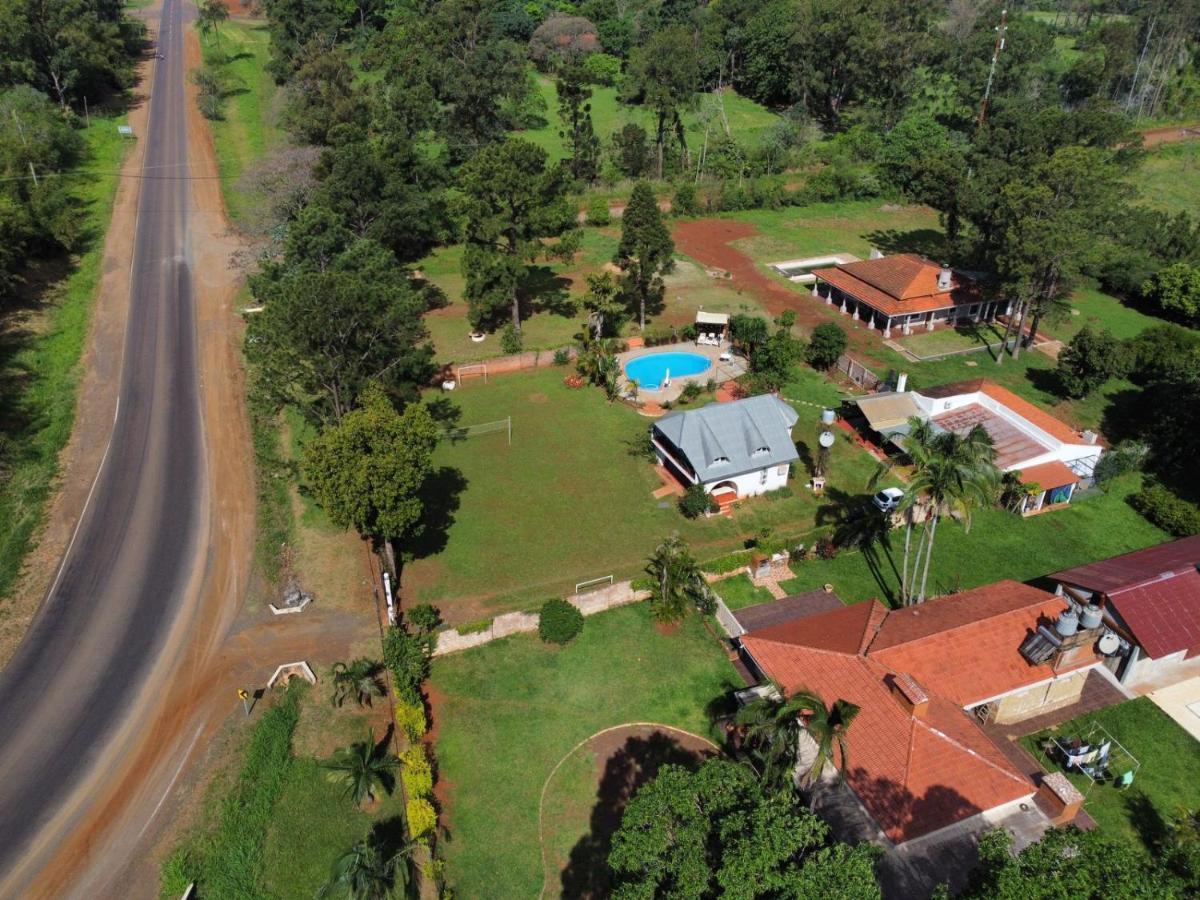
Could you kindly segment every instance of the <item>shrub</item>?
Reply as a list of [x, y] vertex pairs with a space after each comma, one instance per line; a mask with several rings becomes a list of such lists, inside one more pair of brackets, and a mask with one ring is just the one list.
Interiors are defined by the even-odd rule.
[[695, 323], [689, 323], [680, 328], [680, 337], [684, 340], [693, 341], [699, 336], [699, 330]]
[[1140, 491], [1129, 498], [1129, 503], [1151, 523], [1177, 537], [1183, 537], [1200, 534], [1200, 507], [1179, 497], [1160, 484], [1153, 483], [1145, 486]]
[[698, 382], [689, 382], [684, 387], [678, 399], [682, 403], [686, 404], [696, 399], [704, 393], [703, 387]]
[[1075, 398], [1086, 397], [1113, 377], [1118, 377], [1127, 373], [1130, 353], [1107, 329], [1097, 332], [1086, 324], [1070, 341], [1060, 353], [1056, 370], [1061, 383], [1068, 396]]
[[538, 630], [539, 636], [543, 641], [563, 645], [575, 638], [582, 630], [584, 623], [584, 616], [575, 606], [560, 598], [553, 598], [545, 602], [540, 609]]
[[812, 333], [806, 355], [807, 362], [815, 369], [828, 370], [836, 364], [839, 357], [845, 352], [848, 342], [846, 334], [840, 326], [833, 322], [826, 322], [817, 326]]
[[595, 52], [587, 55], [584, 60], [583, 67], [592, 83], [605, 86], [614, 86], [621, 77], [621, 61], [618, 57], [602, 52]]
[[425, 634], [433, 632], [442, 622], [438, 609], [430, 604], [424, 603], [415, 606], [407, 613], [406, 618], [420, 633]]
[[460, 635], [464, 635], [483, 632], [491, 628], [492, 624], [492, 619], [483, 619], [459, 625], [456, 629]]
[[814, 547], [814, 551], [817, 557], [823, 560], [831, 560], [837, 557], [839, 549], [833, 540], [828, 536], [824, 536], [817, 541]]
[[1156, 305], [1167, 315], [1176, 317], [1188, 324], [1195, 325], [1200, 324], [1200, 266], [1191, 265], [1185, 262], [1178, 262], [1159, 271], [1142, 286], [1142, 293], [1148, 300]]
[[414, 702], [398, 697], [395, 705], [394, 714], [397, 725], [412, 741], [417, 741], [428, 731], [428, 723], [423, 702]]
[[680, 511], [686, 518], [694, 519], [708, 512], [714, 512], [719, 509], [719, 505], [708, 491], [701, 484], [694, 484], [689, 486], [679, 501], [678, 506]]
[[502, 351], [506, 354], [516, 354], [521, 352], [523, 348], [522, 335], [510, 322], [503, 327], [500, 336], [500, 343]]
[[424, 797], [411, 797], [406, 804], [406, 816], [411, 837], [415, 840], [419, 840], [432, 832], [436, 828], [437, 816], [435, 809], [428, 799]]
[[432, 766], [427, 756], [424, 743], [414, 743], [398, 756], [401, 763], [401, 778], [407, 798], [427, 797], [432, 793], [433, 785], [433, 777]]
[[559, 366], [564, 366], [568, 364], [570, 360], [570, 353], [568, 349], [564, 348], [561, 348], [554, 351], [553, 358], [554, 365]]
[[607, 199], [601, 196], [595, 196], [589, 200], [586, 210], [586, 224], [598, 227], [608, 226], [611, 221], [611, 215]]
[[711, 574], [728, 574], [749, 565], [751, 550], [740, 550], [702, 563], [700, 567], [703, 572]]
[[672, 202], [672, 213], [679, 216], [692, 216], [697, 214], [699, 209], [695, 187], [690, 181], [684, 181], [677, 186]]
[[412, 634], [398, 626], [393, 626], [384, 634], [383, 651], [384, 662], [392, 673], [395, 680], [395, 688], [399, 697], [410, 703], [421, 703], [420, 684], [428, 676], [429, 660], [429, 639]]
[[1097, 485], [1103, 485], [1113, 479], [1141, 469], [1149, 449], [1147, 445], [1139, 441], [1126, 441], [1104, 454], [1094, 470], [1094, 479]]
[[642, 576], [631, 580], [631, 589], [636, 592], [650, 590], [654, 587], [654, 583], [652, 579], [646, 576]]

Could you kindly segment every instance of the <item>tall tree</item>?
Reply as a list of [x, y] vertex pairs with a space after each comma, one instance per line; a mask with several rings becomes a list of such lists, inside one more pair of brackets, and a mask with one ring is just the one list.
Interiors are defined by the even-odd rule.
[[340, 528], [353, 527], [362, 535], [382, 541], [395, 571], [392, 547], [419, 536], [423, 530], [424, 507], [420, 496], [432, 469], [432, 455], [440, 436], [440, 429], [424, 403], [411, 403], [398, 415], [387, 396], [373, 384], [362, 392], [361, 407], [346, 414], [339, 423], [327, 428], [305, 448], [301, 472], [332, 523]]
[[674, 243], [664, 222], [652, 189], [647, 182], [641, 181], [634, 185], [630, 200], [622, 216], [622, 234], [614, 260], [623, 272], [622, 285], [631, 306], [637, 307], [640, 330], [645, 330], [647, 306], [656, 309], [661, 302], [665, 289], [662, 277], [673, 265]]
[[[510, 313], [512, 325], [519, 332], [521, 325], [521, 286], [527, 263], [544, 250], [565, 256], [574, 251], [575, 243], [569, 234], [575, 227], [574, 213], [564, 194], [568, 185], [561, 167], [546, 167], [547, 152], [528, 141], [510, 138], [502, 143], [487, 146], [463, 166], [460, 179], [466, 223], [463, 265], [471, 323], [475, 328], [495, 327], [506, 308]], [[546, 244], [546, 238], [567, 236], [552, 247]]]
[[200, 30], [206, 36], [211, 33], [215, 39], [219, 51], [220, 45], [220, 26], [229, 19], [228, 7], [223, 0], [203, 0], [198, 5], [197, 23]]
[[592, 94], [588, 75], [580, 64], [569, 64], [560, 70], [556, 84], [558, 100], [559, 116], [564, 125], [560, 135], [568, 152], [567, 163], [574, 179], [591, 184], [599, 173], [600, 143], [593, 126], [590, 101]]
[[1097, 258], [1097, 234], [1105, 232], [1105, 224], [1119, 213], [1125, 192], [1120, 173], [1105, 150], [1077, 146], [1058, 149], [1048, 161], [1035, 167], [1028, 178], [1009, 183], [1002, 192], [998, 216], [1000, 237], [996, 265], [1005, 295], [1016, 300], [1017, 310], [1010, 317], [1009, 329], [1018, 335], [1012, 351], [1014, 359], [1019, 353], [1025, 319], [1030, 319], [1029, 343], [1035, 339], [1041, 319], [1063, 301], [1086, 265]]
[[631, 798], [612, 841], [609, 863], [618, 883], [612, 895], [622, 900], [651, 897], [732, 898], [773, 897], [820, 897], [836, 900], [869, 900], [881, 896], [873, 872], [876, 851], [868, 844], [852, 846], [830, 842], [828, 826], [786, 792], [768, 792], [748, 768], [723, 759], [711, 759], [693, 773], [673, 763], [665, 766]]
[[648, 561], [646, 571], [652, 582], [650, 602], [655, 620], [666, 623], [682, 621], [690, 609], [695, 608], [706, 614], [715, 609], [715, 601], [699, 567], [687, 546], [678, 535], [673, 535], [658, 546]]
[[625, 305], [621, 298], [621, 287], [612, 272], [605, 272], [586, 275], [588, 290], [583, 299], [584, 308], [588, 311], [589, 324], [593, 332], [594, 340], [598, 341], [606, 336], [610, 336], [615, 332], [625, 310]]
[[699, 88], [700, 70], [696, 39], [688, 28], [675, 24], [657, 32], [632, 56], [626, 89], [634, 98], [638, 98], [655, 113], [656, 120], [655, 143], [657, 158], [657, 178], [664, 176], [666, 133], [673, 130], [678, 142], [681, 163], [684, 170], [689, 169], [689, 157], [681, 112], [691, 107]]
[[246, 344], [248, 355], [259, 367], [266, 390], [277, 402], [295, 405], [314, 424], [341, 420], [354, 406], [367, 382], [378, 382], [390, 396], [400, 400], [414, 399], [433, 374], [432, 352], [421, 316], [441, 300], [441, 293], [396, 267], [392, 255], [372, 241], [359, 240], [334, 259], [326, 271], [272, 269], [252, 282], [254, 293], [265, 309], [250, 319]]

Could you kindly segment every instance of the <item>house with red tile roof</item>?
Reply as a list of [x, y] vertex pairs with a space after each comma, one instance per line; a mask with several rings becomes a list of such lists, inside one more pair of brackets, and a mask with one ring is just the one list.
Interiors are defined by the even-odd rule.
[[1183, 661], [1200, 656], [1200, 536], [1192, 536], [1059, 572], [1052, 576], [1059, 592], [1081, 603], [1100, 603], [1105, 624], [1116, 637], [1107, 643], [1112, 649], [1117, 675], [1122, 683], [1131, 684], [1160, 678]]
[[890, 338], [894, 327], [906, 335], [918, 327], [931, 331], [939, 325], [953, 326], [961, 322], [990, 320], [1009, 311], [1010, 301], [986, 297], [974, 279], [945, 265], [940, 266], [919, 255], [906, 253], [847, 262], [813, 270], [812, 294], [857, 320], [865, 321], [869, 328], [879, 328], [885, 338]]
[[1100, 663], [1087, 636], [1063, 643], [1054, 657], [1034, 664], [1023, 656], [1020, 646], [1071, 608], [1065, 598], [1012, 581], [1004, 581], [900, 610], [889, 610], [876, 600], [781, 621], [742, 635], [739, 643], [749, 669], [778, 684], [786, 695], [811, 690], [829, 702], [843, 698], [861, 709], [847, 733], [847, 758], [843, 761], [847, 785], [889, 841], [897, 845], [1029, 800], [1037, 787], [985, 732], [982, 722], [1012, 722], [1078, 700], [1087, 672]]
[[1031, 486], [1019, 512], [1026, 516], [1069, 504], [1078, 483], [1089, 484], [1103, 451], [1094, 432], [1080, 433], [1023, 398], [987, 379], [977, 379], [916, 390], [870, 395], [852, 400], [880, 440], [902, 447], [912, 417], [931, 422], [936, 429], [965, 434], [977, 425], [983, 427], [991, 438], [996, 451], [996, 463], [1002, 472], [1018, 472], [1023, 483]]

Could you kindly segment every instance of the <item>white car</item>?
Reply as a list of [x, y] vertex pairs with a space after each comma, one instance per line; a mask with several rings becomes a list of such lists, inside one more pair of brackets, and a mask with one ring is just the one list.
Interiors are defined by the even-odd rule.
[[891, 512], [897, 509], [904, 497], [904, 493], [900, 488], [890, 487], [881, 490], [873, 496], [872, 501], [877, 508], [885, 513]]

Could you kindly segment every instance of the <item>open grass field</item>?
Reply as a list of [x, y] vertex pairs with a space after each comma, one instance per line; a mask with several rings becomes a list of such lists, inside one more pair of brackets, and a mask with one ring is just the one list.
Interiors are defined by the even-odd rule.
[[754, 605], [771, 602], [773, 596], [770, 591], [765, 588], [755, 586], [747, 575], [743, 573], [719, 581], [712, 584], [712, 588], [721, 598], [729, 610], [736, 610]]
[[[974, 516], [969, 534], [959, 523], [945, 520], [939, 525], [929, 574], [928, 591], [931, 595], [972, 588], [1006, 578], [1027, 581], [1077, 565], [1170, 540], [1168, 535], [1151, 525], [1124, 501], [1139, 485], [1139, 476], [1125, 476], [1107, 493], [1100, 491], [1076, 494], [1069, 507], [1024, 519], [999, 509], [979, 510]], [[817, 589], [830, 582], [841, 599], [851, 603], [875, 597], [889, 603], [897, 598], [904, 551], [904, 529], [891, 532], [889, 545], [868, 553], [845, 551], [832, 560], [809, 559], [791, 564], [796, 577], [780, 585], [791, 594]]]
[[[650, 494], [660, 485], [652, 463], [630, 452], [651, 422], [626, 406], [608, 403], [598, 389], [571, 390], [562, 383], [569, 369], [553, 368], [493, 377], [488, 385], [476, 379], [449, 397], [462, 409], [461, 423], [465, 425], [512, 417], [513, 446], [507, 446], [503, 431], [441, 444], [434, 462], [460, 471], [465, 484], [458, 498], [438, 490], [452, 520], [444, 534], [436, 528], [402, 576], [406, 602], [431, 602], [440, 606], [447, 621], [455, 624], [535, 605], [545, 598], [569, 593], [578, 581], [611, 574], [620, 579], [638, 574], [655, 545], [677, 530], [703, 560], [743, 546], [744, 540], [768, 526], [789, 537], [812, 529], [819, 503], [803, 485], [809, 476], [804, 465], [820, 414], [820, 404], [836, 401], [840, 394], [817, 373], [804, 369], [783, 396], [802, 401], [793, 437], [801, 446], [801, 464], [793, 468], [792, 483], [782, 492], [742, 503], [732, 516], [688, 522], [676, 509], [674, 497], [656, 501]], [[832, 450], [833, 486], [861, 492], [875, 466], [873, 458], [842, 438]]]
[[201, 37], [203, 54], [206, 62], [220, 65], [233, 84], [232, 93], [223, 100], [223, 119], [210, 122], [223, 192], [230, 218], [236, 223], [244, 217], [249, 207], [256, 200], [236, 188], [243, 173], [283, 137], [275, 122], [276, 85], [264, 67], [269, 59], [269, 35], [266, 24], [258, 21], [231, 19], [220, 25], [219, 31]]
[[1200, 140], [1190, 140], [1161, 145], [1148, 154], [1131, 179], [1132, 184], [1138, 189], [1143, 204], [1171, 213], [1186, 212], [1194, 216], [1200, 208]]
[[80, 174], [69, 176], [72, 196], [82, 212], [82, 253], [27, 273], [27, 284], [0, 317], [0, 443], [6, 443], [3, 462], [6, 470], [0, 480], [0, 599], [9, 593], [44, 516], [60, 453], [70, 437], [74, 421], [80, 358], [90, 325], [92, 306], [101, 274], [104, 237], [110, 221], [120, 167], [131, 144], [116, 133], [117, 125], [127, 123], [125, 116], [92, 112], [90, 127], [83, 132], [86, 147]]
[[[760, 143], [764, 134], [778, 121], [778, 115], [730, 90], [719, 94], [703, 95], [695, 110], [684, 111], [683, 118], [689, 149], [694, 153], [703, 145], [704, 129], [697, 112], [711, 108], [716, 118], [712, 125], [713, 135], [723, 128], [719, 110], [722, 104], [731, 135], [745, 146], [754, 147]], [[641, 106], [625, 106], [618, 103], [616, 87], [594, 86], [590, 103], [594, 129], [605, 148], [611, 144], [612, 135], [631, 122], [641, 125], [647, 132], [650, 142], [654, 139], [656, 121], [653, 112]], [[558, 101], [553, 79], [539, 75], [536, 80], [538, 89], [546, 103], [545, 124], [539, 128], [520, 131], [517, 135], [536, 144], [546, 150], [552, 162], [566, 157], [566, 152], [559, 134], [563, 127], [558, 112]]]
[[1066, 722], [1052, 730], [1022, 738], [1026, 747], [1051, 772], [1061, 770], [1060, 764], [1046, 759], [1041, 749], [1043, 740], [1085, 733], [1091, 723], [1098, 722], [1141, 764], [1130, 787], [1119, 791], [1110, 782], [1089, 787], [1087, 778], [1081, 774], [1067, 775], [1086, 796], [1084, 808], [1109, 837], [1126, 840], [1153, 854], [1168, 831], [1170, 821], [1180, 806], [1193, 810], [1200, 807], [1200, 781], [1194, 775], [1200, 768], [1200, 744], [1148, 698], [1142, 697]]
[[1003, 341], [1003, 329], [995, 323], [973, 323], [953, 329], [943, 328], [929, 332], [919, 329], [906, 336], [893, 331], [893, 341], [918, 357], [925, 359], [955, 353], [970, 351], [982, 351], [986, 346], [999, 347]]
[[[535, 635], [516, 635], [471, 651], [435, 660], [431, 679], [439, 772], [450, 839], [444, 844], [449, 865], [448, 878], [458, 897], [536, 897], [543, 885], [538, 832], [539, 796], [553, 769], [577, 744], [600, 730], [628, 722], [658, 722], [707, 736], [710, 727], [706, 707], [741, 684], [717, 642], [694, 615], [675, 633], [665, 635], [653, 626], [646, 603], [589, 616], [580, 636], [562, 649], [540, 642]], [[589, 779], [587, 757], [581, 757], [555, 782], [561, 798], [555, 808], [579, 812], [568, 819], [577, 826], [588, 821], [588, 813], [597, 803], [595, 770]], [[572, 847], [587, 837], [581, 828], [573, 833], [555, 832], [555, 847]], [[553, 872], [546, 884], [556, 890], [560, 883]]]

